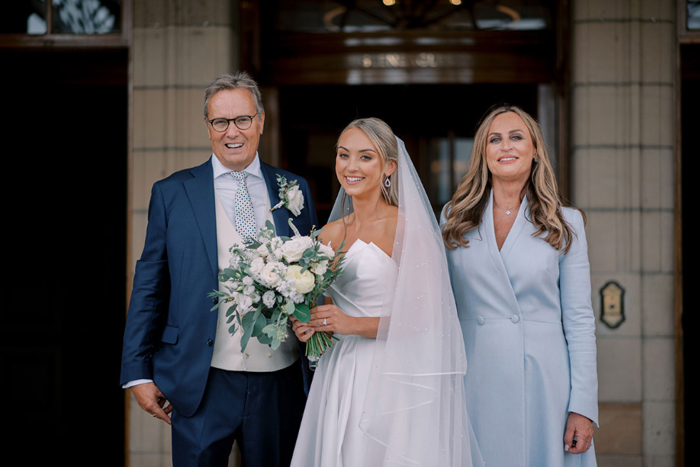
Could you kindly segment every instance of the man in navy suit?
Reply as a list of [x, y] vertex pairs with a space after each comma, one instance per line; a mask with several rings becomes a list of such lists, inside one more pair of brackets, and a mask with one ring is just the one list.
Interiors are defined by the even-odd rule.
[[[223, 309], [212, 311], [212, 301], [207, 294], [219, 288], [218, 273], [228, 265], [229, 247], [272, 220], [279, 235], [291, 236], [288, 220], [292, 219], [299, 232], [307, 235], [317, 221], [307, 182], [294, 174], [271, 167], [260, 160], [257, 152], [265, 118], [260, 91], [247, 73], [219, 76], [206, 90], [204, 120], [213, 151], [212, 157], [200, 166], [180, 171], [154, 184], [149, 207], [148, 224], [144, 250], [137, 264], [125, 331], [120, 384], [131, 389], [141, 408], [172, 426], [173, 463], [177, 466], [226, 465], [234, 440], [239, 445], [244, 466], [278, 466], [289, 465], [303, 410], [310, 374], [294, 334], [276, 351], [252, 339], [241, 353], [240, 335], [229, 335]], [[296, 181], [303, 197], [303, 205], [274, 207], [280, 202], [278, 174], [290, 182]]]

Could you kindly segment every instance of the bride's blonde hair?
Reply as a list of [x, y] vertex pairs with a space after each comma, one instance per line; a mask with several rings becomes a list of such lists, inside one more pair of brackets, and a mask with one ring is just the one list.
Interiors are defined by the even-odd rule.
[[486, 151], [489, 129], [494, 119], [503, 113], [512, 112], [518, 115], [524, 122], [528, 130], [536, 152], [528, 182], [525, 187], [528, 199], [529, 219], [537, 229], [533, 236], [546, 235], [542, 238], [556, 249], [567, 253], [570, 247], [572, 237], [575, 233], [563, 216], [561, 209], [563, 202], [559, 195], [555, 176], [547, 154], [541, 130], [537, 122], [526, 112], [516, 106], [505, 105], [494, 108], [483, 118], [475, 135], [473, 150], [468, 171], [461, 181], [454, 195], [445, 208], [446, 221], [442, 230], [443, 240], [448, 250], [469, 245], [464, 235], [479, 226], [488, 202], [491, 189], [491, 174], [487, 166]]

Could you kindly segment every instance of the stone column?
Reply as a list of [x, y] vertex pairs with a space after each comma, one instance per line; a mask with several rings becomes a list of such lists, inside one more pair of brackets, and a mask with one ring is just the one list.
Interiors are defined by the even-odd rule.
[[675, 2], [668, 0], [574, 0], [572, 6], [572, 199], [588, 216], [587, 232], [592, 271], [594, 309], [598, 318], [601, 312], [600, 289], [610, 280], [618, 282], [625, 289], [624, 304], [626, 319], [617, 329], [610, 329], [598, 319], [598, 360], [601, 425], [595, 437], [599, 466], [673, 466], [675, 457], [674, 326], [674, 128]]
[[[129, 269], [128, 285], [132, 283], [134, 267], [143, 247], [147, 220], [147, 210], [152, 184], [175, 171], [200, 164], [208, 158], [211, 152], [203, 117], [204, 90], [211, 80], [219, 74], [232, 71], [237, 66], [238, 46], [237, 21], [238, 1], [196, 0], [133, 0], [132, 91], [130, 118], [131, 132], [129, 170]], [[129, 395], [128, 416], [128, 458], [130, 467], [171, 465], [170, 454], [171, 450], [169, 426], [141, 411], [133, 397]]]

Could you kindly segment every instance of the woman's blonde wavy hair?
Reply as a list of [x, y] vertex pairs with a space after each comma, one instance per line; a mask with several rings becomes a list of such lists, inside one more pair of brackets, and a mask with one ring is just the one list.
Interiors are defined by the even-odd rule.
[[556, 249], [567, 253], [570, 248], [573, 230], [563, 216], [561, 208], [564, 204], [559, 194], [555, 176], [547, 154], [541, 130], [537, 122], [527, 113], [517, 106], [503, 105], [494, 108], [482, 119], [475, 136], [473, 150], [468, 171], [461, 181], [454, 195], [445, 208], [446, 221], [442, 230], [443, 239], [448, 250], [469, 245], [464, 235], [479, 226], [488, 202], [492, 184], [490, 172], [487, 165], [486, 150], [489, 129], [494, 119], [503, 113], [512, 112], [521, 117], [529, 131], [536, 153], [528, 183], [524, 188], [527, 192], [529, 213], [529, 219], [537, 229], [533, 236], [546, 235], [542, 238]]

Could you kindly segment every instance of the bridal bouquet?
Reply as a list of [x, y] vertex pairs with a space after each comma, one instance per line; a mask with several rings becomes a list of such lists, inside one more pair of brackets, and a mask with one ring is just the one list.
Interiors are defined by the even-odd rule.
[[[310, 319], [310, 309], [316, 301], [342, 272], [341, 265], [344, 259], [344, 252], [336, 254], [330, 246], [322, 244], [317, 238], [319, 232], [315, 231], [309, 236], [301, 236], [290, 218], [289, 223], [295, 235], [291, 238], [275, 236], [274, 226], [268, 221], [265, 227], [261, 229], [257, 239], [242, 246], [235, 243], [230, 249], [231, 254], [230, 265], [218, 276], [224, 290], [212, 291], [208, 296], [220, 298], [213, 310], [225, 303], [232, 303], [226, 314], [230, 334], [235, 334], [239, 326], [242, 330], [241, 347], [243, 352], [250, 338], [255, 338], [261, 343], [269, 345], [275, 350], [288, 336], [289, 317], [293, 316], [300, 321], [308, 323]], [[338, 339], [325, 332], [317, 332], [307, 341], [306, 354], [311, 362], [316, 362], [326, 349], [333, 345], [332, 339]]]

